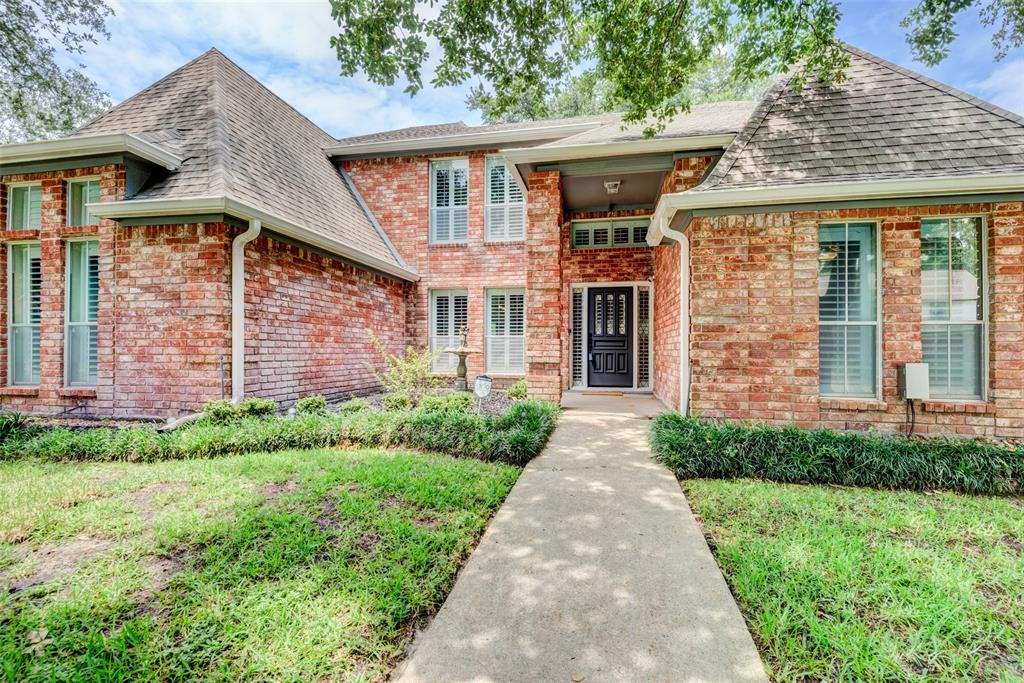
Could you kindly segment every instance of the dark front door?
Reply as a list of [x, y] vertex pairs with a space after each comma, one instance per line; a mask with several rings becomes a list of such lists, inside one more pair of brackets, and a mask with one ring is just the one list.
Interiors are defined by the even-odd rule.
[[588, 360], [589, 364], [588, 385], [594, 387], [633, 387], [633, 290], [629, 287], [601, 287], [589, 289], [588, 314]]

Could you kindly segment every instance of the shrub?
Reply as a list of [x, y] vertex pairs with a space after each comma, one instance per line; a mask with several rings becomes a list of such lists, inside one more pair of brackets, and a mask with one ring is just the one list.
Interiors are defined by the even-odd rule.
[[404, 355], [400, 356], [390, 353], [381, 340], [369, 331], [374, 346], [383, 357], [385, 364], [384, 372], [380, 372], [374, 367], [370, 367], [376, 378], [388, 393], [399, 393], [406, 394], [414, 400], [433, 393], [440, 387], [443, 380], [433, 374], [433, 367], [436, 355], [428, 350], [416, 351], [411, 345], [406, 348]]
[[336, 409], [339, 414], [349, 414], [356, 413], [370, 409], [370, 405], [364, 399], [358, 398], [353, 398], [343, 403]]
[[16, 411], [5, 411], [0, 414], [0, 444], [9, 438], [19, 435], [27, 429], [26, 417], [23, 414]]
[[528, 394], [528, 386], [525, 379], [520, 379], [506, 389], [506, 396], [512, 400], [523, 400], [527, 398]]
[[467, 392], [458, 392], [439, 396], [430, 396], [422, 398], [417, 406], [418, 410], [428, 413], [438, 413], [442, 414], [459, 413], [466, 413], [472, 411], [473, 401], [473, 395]]
[[1024, 453], [1016, 449], [974, 440], [945, 438], [911, 439], [822, 430], [744, 426], [683, 417], [676, 413], [663, 413], [652, 422], [651, 440], [655, 458], [670, 467], [679, 478], [756, 478], [781, 482], [830, 484], [916, 490], [946, 489], [975, 494], [1011, 494], [1021, 492], [1024, 479]]
[[271, 399], [263, 398], [246, 398], [239, 403], [237, 407], [240, 415], [254, 417], [272, 415], [277, 412], [277, 403]]
[[314, 394], [302, 398], [297, 401], [294, 406], [297, 414], [326, 414], [327, 410], [327, 400], [322, 394]]
[[485, 418], [469, 412], [432, 412], [413, 410], [384, 413], [364, 409], [334, 414], [299, 414], [294, 419], [255, 417], [240, 417], [228, 422], [200, 421], [169, 432], [159, 432], [151, 427], [99, 428], [75, 432], [62, 427], [37, 434], [17, 436], [0, 445], [0, 457], [5, 459], [154, 461], [174, 459], [205, 458], [252, 452], [329, 447], [348, 445], [384, 448], [399, 447], [523, 465], [540, 452], [555, 426], [559, 409], [555, 404], [525, 400], [517, 404], [500, 418]]
[[225, 399], [209, 401], [203, 405], [200, 412], [207, 416], [210, 421], [217, 423], [223, 423], [236, 419], [239, 415], [238, 407], [232, 401]]
[[394, 392], [385, 395], [382, 400], [382, 406], [385, 411], [390, 412], [406, 410], [412, 408], [412, 402], [408, 394], [398, 392]]

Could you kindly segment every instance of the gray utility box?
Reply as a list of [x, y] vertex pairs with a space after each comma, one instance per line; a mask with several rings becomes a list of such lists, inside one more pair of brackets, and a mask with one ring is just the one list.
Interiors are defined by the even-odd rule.
[[926, 400], [930, 398], [928, 363], [905, 363], [897, 367], [899, 397], [904, 400]]

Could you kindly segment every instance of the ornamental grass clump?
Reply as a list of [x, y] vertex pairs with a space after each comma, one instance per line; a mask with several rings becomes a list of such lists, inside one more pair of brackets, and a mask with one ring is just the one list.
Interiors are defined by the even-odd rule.
[[747, 426], [682, 416], [676, 413], [663, 413], [652, 422], [651, 441], [655, 458], [671, 468], [679, 479], [704, 478], [754, 478], [780, 482], [828, 484], [914, 490], [951, 490], [974, 494], [1013, 494], [1021, 492], [1024, 479], [1024, 452], [1011, 446], [966, 439], [942, 438], [913, 439], [820, 429], [810, 430], [789, 427]]

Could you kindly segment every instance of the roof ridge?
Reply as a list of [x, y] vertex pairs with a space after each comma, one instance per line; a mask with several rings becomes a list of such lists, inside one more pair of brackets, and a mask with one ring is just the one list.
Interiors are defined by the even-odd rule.
[[211, 188], [215, 194], [230, 194], [233, 189], [230, 168], [231, 164], [230, 147], [230, 123], [228, 119], [223, 79], [222, 60], [227, 59], [220, 51], [210, 50], [214, 57], [209, 67], [213, 73], [208, 74], [208, 96], [207, 104], [209, 133], [206, 141], [207, 149], [210, 156]]
[[722, 179], [726, 176], [756, 132], [764, 122], [785, 91], [796, 72], [795, 70], [788, 75], [779, 78], [766, 93], [752, 113], [747, 123], [725, 151], [705, 181], [698, 184], [699, 189], [711, 189], [720, 183]]
[[268, 93], [275, 99], [308, 123], [329, 141], [334, 141], [335, 137], [322, 128], [315, 122], [277, 94], [236, 62], [226, 55], [215, 48], [210, 48], [220, 56], [222, 63], [229, 65], [241, 73], [260, 88]]
[[1024, 117], [942, 82], [896, 64], [879, 56], [845, 42], [841, 42], [844, 49], [860, 57], [928, 86], [938, 90], [1014, 123], [1024, 126]]

